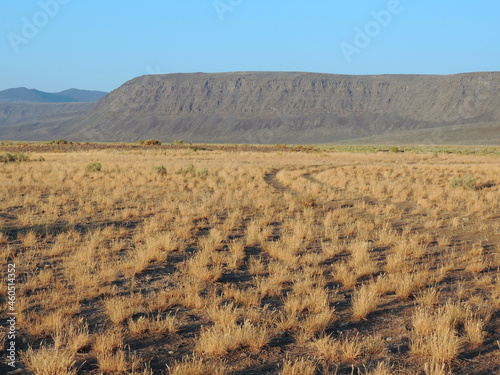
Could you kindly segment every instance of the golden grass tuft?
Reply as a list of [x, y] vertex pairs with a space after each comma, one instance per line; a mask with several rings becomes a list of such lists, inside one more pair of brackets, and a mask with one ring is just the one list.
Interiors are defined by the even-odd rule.
[[142, 316], [135, 320], [130, 319], [128, 323], [128, 327], [131, 333], [135, 335], [142, 335], [145, 333], [152, 335], [161, 335], [167, 333], [175, 333], [179, 327], [179, 323], [174, 316], [166, 315], [163, 318], [159, 312], [155, 318]]
[[21, 357], [27, 368], [36, 375], [76, 375], [77, 371], [74, 367], [76, 362], [73, 353], [66, 349], [62, 348], [48, 347], [42, 344], [38, 350], [35, 350], [30, 346], [26, 352], [21, 353]]
[[103, 373], [116, 374], [135, 373], [140, 367], [141, 361], [134, 353], [128, 352], [122, 349], [120, 349], [115, 352], [100, 353], [96, 356], [99, 368]]
[[196, 351], [203, 354], [213, 356], [223, 356], [241, 347], [248, 347], [250, 351], [258, 353], [264, 345], [268, 343], [270, 336], [268, 329], [264, 326], [255, 326], [247, 320], [242, 325], [222, 326], [216, 326], [208, 328], [203, 328], [197, 341], [196, 347]]
[[102, 355], [112, 353], [116, 349], [123, 347], [124, 336], [122, 330], [110, 330], [94, 335], [94, 341], [92, 347], [94, 351], [97, 355]]
[[185, 358], [181, 361], [177, 361], [169, 367], [167, 364], [167, 370], [169, 375], [206, 375], [210, 374], [217, 375], [225, 375], [229, 373], [226, 364], [223, 362], [209, 362], [200, 358], [194, 356], [189, 358]]
[[353, 318], [356, 322], [364, 319], [371, 313], [375, 311], [379, 303], [380, 299], [379, 293], [375, 284], [365, 284], [355, 291], [352, 298], [352, 302]]
[[[321, 359], [336, 363], [355, 364], [360, 361], [366, 348], [363, 342], [358, 335], [341, 335], [338, 339], [334, 339], [330, 336], [323, 336], [313, 341], [307, 345], [312, 350], [310, 351]], [[370, 351], [372, 348], [370, 344]]]
[[113, 324], [118, 325], [131, 316], [137, 312], [137, 302], [130, 297], [111, 297], [104, 300], [104, 308], [110, 320]]
[[283, 362], [281, 371], [278, 373], [281, 375], [314, 375], [317, 369], [317, 365], [315, 362], [305, 359], [298, 359], [294, 360], [288, 359]]

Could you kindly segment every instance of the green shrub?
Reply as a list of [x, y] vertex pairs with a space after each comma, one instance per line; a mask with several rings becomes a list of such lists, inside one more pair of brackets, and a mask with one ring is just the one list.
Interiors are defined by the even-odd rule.
[[167, 172], [166, 168], [162, 165], [160, 166], [153, 166], [152, 169], [152, 173], [164, 176], [165, 174], [166, 176]]
[[203, 168], [197, 172], [194, 165], [193, 164], [189, 164], [184, 168], [182, 168], [176, 171], [176, 174], [189, 175], [195, 176], [199, 178], [204, 179], [208, 177], [209, 173], [209, 172], [207, 168]]
[[203, 179], [206, 179], [208, 177], [209, 173], [208, 169], [206, 168], [202, 168], [202, 169], [196, 172], [196, 177]]
[[191, 146], [190, 148], [191, 150], [196, 152], [197, 150], [198, 152], [199, 148], [198, 146]]
[[10, 162], [14, 162], [15, 160], [15, 156], [9, 153], [2, 153], [4, 154], [0, 154], [0, 162], [6, 163]]
[[155, 139], [149, 139], [144, 142], [144, 145], [149, 146], [157, 146], [161, 145], [161, 142]]
[[395, 146], [391, 146], [393, 147], [390, 147], [389, 151], [395, 153], [397, 153], [401, 151]]
[[181, 140], [174, 140], [173, 143], [175, 145], [182, 145], [185, 143]]
[[35, 161], [42, 162], [46, 160], [42, 157], [44, 156], [41, 156]]
[[86, 171], [89, 172], [96, 172], [101, 171], [102, 167], [102, 164], [99, 162], [93, 162], [95, 163], [91, 163], [86, 166]]
[[2, 153], [4, 154], [0, 154], [0, 162], [6, 163], [13, 162], [24, 162], [29, 160], [30, 159], [29, 155], [22, 153], [17, 153], [13, 154], [7, 153]]
[[16, 161], [22, 162], [30, 160], [29, 159], [29, 155], [22, 153], [17, 153], [13, 155], [15, 156]]
[[136, 142], [140, 145], [144, 145], [145, 141], [141, 139]]
[[195, 175], [196, 170], [193, 164], [189, 164], [184, 168], [179, 169], [176, 173], [185, 175], [190, 174]]
[[72, 142], [64, 140], [65, 139], [55, 139], [49, 142], [52, 144], [72, 144]]
[[454, 177], [450, 184], [453, 187], [462, 187], [460, 188], [475, 190], [476, 188], [476, 182], [473, 178], [469, 173], [468, 173], [458, 177]]

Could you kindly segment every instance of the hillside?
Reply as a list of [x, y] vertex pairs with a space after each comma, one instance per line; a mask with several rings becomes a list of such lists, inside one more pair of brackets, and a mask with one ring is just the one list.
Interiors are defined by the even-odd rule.
[[391, 75], [381, 76], [351, 76], [305, 73], [250, 73], [192, 74], [176, 74], [139, 77], [128, 82], [104, 98], [91, 110], [84, 115], [78, 125], [78, 130], [68, 129], [66, 135], [78, 139], [121, 141], [131, 141], [141, 138], [156, 138], [164, 140], [181, 139], [197, 142], [302, 143], [333, 142], [373, 135], [450, 125], [500, 121], [500, 73], [476, 73], [446, 76]]
[[[42, 124], [24, 124], [24, 132], [15, 131], [16, 136], [31, 140], [62, 137], [74, 140], [103, 141], [135, 141], [141, 138], [156, 138], [163, 141], [178, 139], [195, 142], [240, 143], [337, 143], [362, 138], [396, 134], [440, 127], [445, 133], [449, 126], [459, 127], [467, 124], [500, 122], [500, 72], [471, 73], [445, 76], [413, 75], [351, 76], [313, 73], [277, 72], [236, 72], [231, 73], [147, 75], [127, 82], [103, 98], [94, 106], [78, 118], [52, 124], [49, 130]], [[485, 139], [478, 138], [474, 142], [484, 143]], [[4, 139], [13, 135], [5, 132]], [[493, 133], [499, 127], [493, 125]], [[466, 143], [466, 138], [458, 143]]]
[[91, 90], [81, 90], [73, 88], [71, 89], [65, 90], [56, 94], [67, 96], [72, 98], [79, 102], [96, 102], [108, 94], [106, 92]]
[[347, 140], [341, 143], [348, 144], [371, 145], [388, 145], [392, 144], [407, 145], [413, 144], [414, 145], [500, 145], [500, 122], [490, 122], [488, 123], [480, 123], [455, 125], [397, 132]]
[[0, 128], [5, 125], [10, 125], [30, 121], [38, 121], [64, 113], [80, 113], [90, 108], [95, 103], [0, 103]]
[[41, 91], [34, 89], [29, 89], [22, 87], [20, 88], [14, 88], [0, 91], [0, 103], [57, 103], [80, 102], [96, 102], [108, 93], [104, 93], [106, 92], [72, 89], [67, 90], [56, 93], [50, 93]]

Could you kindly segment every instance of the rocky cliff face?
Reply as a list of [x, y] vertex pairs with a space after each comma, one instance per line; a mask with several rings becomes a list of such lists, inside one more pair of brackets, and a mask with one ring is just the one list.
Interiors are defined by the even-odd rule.
[[237, 73], [151, 75], [135, 78], [103, 98], [74, 125], [65, 128], [62, 135], [77, 140], [110, 141], [134, 141], [140, 138], [155, 138], [165, 141], [176, 139], [197, 142], [288, 143], [332, 142], [377, 134], [434, 127], [438, 126], [500, 121], [500, 73], [475, 73], [445, 76], [410, 75], [354, 76], [309, 73], [267, 72], [243, 72]]

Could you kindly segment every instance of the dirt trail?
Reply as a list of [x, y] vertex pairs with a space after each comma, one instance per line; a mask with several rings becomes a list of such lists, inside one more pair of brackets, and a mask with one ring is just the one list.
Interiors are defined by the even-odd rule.
[[270, 172], [266, 173], [264, 177], [264, 181], [270, 186], [283, 193], [288, 192], [296, 196], [296, 192], [289, 188], [288, 188], [277, 180], [276, 175], [281, 171], [278, 169], [272, 169]]
[[[378, 204], [378, 201], [373, 197], [358, 196], [354, 197], [344, 197], [341, 199], [333, 201], [315, 202], [327, 210], [331, 210], [340, 208], [353, 207], [355, 202], [362, 201], [362, 200], [369, 204]], [[267, 184], [281, 193], [288, 193], [295, 197], [299, 196], [297, 191], [283, 184], [277, 179], [277, 174], [282, 170], [274, 168], [269, 172], [265, 174], [264, 179]], [[330, 167], [318, 169], [319, 166], [311, 166], [300, 168], [301, 169], [310, 169], [305, 173], [300, 176], [312, 183], [315, 183], [323, 187], [333, 188], [323, 182], [316, 180], [313, 176], [313, 174], [333, 167]], [[337, 193], [348, 192], [344, 189], [334, 188]]]

